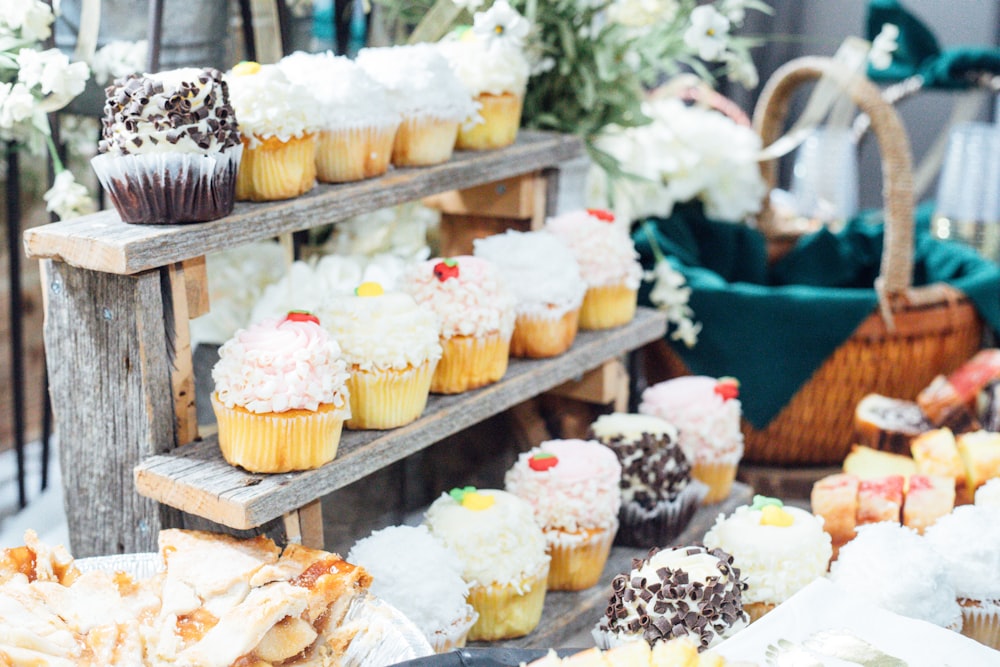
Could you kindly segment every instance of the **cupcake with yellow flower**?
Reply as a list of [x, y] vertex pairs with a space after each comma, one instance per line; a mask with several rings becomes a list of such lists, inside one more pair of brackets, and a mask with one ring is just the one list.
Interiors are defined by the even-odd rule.
[[390, 429], [410, 423], [421, 415], [426, 406], [432, 378], [441, 354], [437, 322], [431, 311], [418, 305], [410, 295], [400, 292], [385, 292], [378, 282], [364, 282], [356, 289], [353, 295], [337, 295], [328, 298], [319, 310], [326, 329], [340, 345], [350, 370], [349, 387], [351, 415], [345, 426], [350, 429]]
[[301, 195], [313, 188], [316, 180], [316, 134], [321, 125], [316, 99], [307, 88], [292, 83], [276, 65], [263, 65], [253, 62], [242, 62], [229, 71], [225, 77], [242, 136], [244, 151], [237, 178], [236, 195], [237, 200], [263, 201], [287, 199]]
[[489, 641], [523, 636], [534, 630], [540, 620], [545, 596], [549, 565], [545, 538], [529, 504], [517, 497], [501, 490], [478, 490], [474, 487], [455, 488], [438, 498], [427, 510], [424, 523], [432, 533], [458, 554], [463, 564], [463, 578], [470, 584], [469, 601], [479, 615], [468, 636], [469, 641]]

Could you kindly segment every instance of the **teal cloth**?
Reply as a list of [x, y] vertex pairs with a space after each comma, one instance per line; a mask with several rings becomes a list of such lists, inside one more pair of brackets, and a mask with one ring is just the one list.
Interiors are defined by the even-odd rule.
[[917, 17], [905, 9], [898, 0], [870, 0], [866, 25], [868, 40], [873, 39], [887, 22], [899, 27], [898, 47], [892, 55], [892, 62], [887, 69], [880, 70], [869, 66], [868, 75], [873, 81], [894, 82], [920, 74], [925, 88], [952, 89], [969, 88], [976, 84], [968, 75], [986, 72], [1000, 75], [1000, 48], [980, 46], [958, 46], [942, 50], [932, 31]]
[[[702, 328], [694, 348], [666, 338], [692, 372], [714, 377], [733, 376], [740, 380], [743, 415], [758, 429], [765, 427], [828, 356], [845, 341], [878, 304], [873, 287], [881, 258], [882, 226], [858, 217], [837, 234], [822, 230], [802, 239], [786, 257], [769, 267], [762, 234], [745, 226], [705, 219], [699, 205], [678, 206], [669, 218], [652, 218], [636, 227], [633, 237], [645, 268], [651, 269], [656, 261], [644, 227], [652, 232], [660, 249], [674, 268], [681, 272], [692, 289], [689, 304]], [[1000, 267], [965, 246], [933, 239], [926, 232], [927, 221], [919, 221], [915, 248], [914, 286], [945, 281], [968, 295], [990, 327], [1000, 331]], [[640, 302], [649, 306], [650, 283], [640, 289]]]

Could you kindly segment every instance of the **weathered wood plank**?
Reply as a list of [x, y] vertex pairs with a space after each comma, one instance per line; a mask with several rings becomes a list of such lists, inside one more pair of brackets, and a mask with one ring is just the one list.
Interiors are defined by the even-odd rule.
[[172, 393], [175, 416], [175, 437], [177, 445], [184, 445], [197, 439], [198, 433], [194, 370], [192, 356], [189, 321], [191, 317], [189, 307], [186, 263], [177, 263], [164, 269], [170, 297], [168, 312], [173, 315], [171, 348], [169, 354], [172, 363], [171, 374]]
[[622, 361], [618, 359], [613, 359], [585, 374], [580, 381], [566, 383], [555, 388], [549, 392], [555, 395], [595, 404], [608, 404], [614, 402], [616, 411], [625, 411], [622, 406], [627, 408], [628, 398], [628, 374]]
[[145, 457], [170, 450], [174, 445], [174, 415], [160, 271], [153, 271], [130, 277], [86, 271], [56, 262], [43, 262], [44, 280], [47, 292], [44, 337], [50, 361], [48, 368], [55, 421], [60, 438], [59, 449], [72, 552], [79, 557], [155, 550], [157, 535], [164, 517], [156, 503], [135, 493], [130, 471]]
[[484, 419], [501, 412], [555, 386], [575, 378], [608, 360], [663, 336], [666, 328], [664, 315], [656, 311], [640, 308], [634, 321], [626, 326], [604, 332], [581, 332], [572, 348], [564, 355], [548, 360], [512, 360], [506, 376], [499, 383], [471, 392], [450, 396], [432, 396], [424, 414], [418, 421], [394, 430], [344, 432], [336, 461], [317, 470], [277, 475], [253, 475], [228, 465], [222, 458], [214, 437], [164, 455], [151, 456], [135, 468], [136, 489], [142, 494], [166, 504], [235, 528], [249, 528], [274, 519]]
[[183, 225], [131, 225], [122, 222], [116, 212], [112, 210], [26, 230], [24, 237], [25, 251], [29, 257], [56, 259], [73, 266], [109, 273], [130, 274], [169, 265], [230, 247], [305, 229], [444, 191], [466, 188], [553, 166], [580, 153], [583, 145], [576, 136], [522, 130], [515, 145], [494, 151], [458, 151], [448, 163], [429, 167], [393, 170], [381, 177], [349, 184], [319, 185], [311, 192], [290, 200], [262, 203], [237, 203], [233, 214], [218, 221]]

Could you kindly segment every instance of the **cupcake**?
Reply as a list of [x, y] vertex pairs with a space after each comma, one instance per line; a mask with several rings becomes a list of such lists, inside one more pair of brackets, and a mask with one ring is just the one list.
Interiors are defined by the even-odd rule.
[[130, 223], [172, 223], [211, 221], [228, 215], [233, 209], [235, 186], [243, 148], [228, 90], [220, 72], [212, 68], [186, 68], [145, 75], [133, 74], [117, 80], [108, 89], [98, 153], [92, 160], [93, 168], [123, 221]]
[[627, 574], [618, 574], [612, 582], [612, 591], [605, 614], [592, 632], [598, 648], [608, 649], [632, 642], [645, 641], [651, 646], [679, 637], [690, 637], [699, 643], [699, 650], [710, 648], [747, 626], [748, 618], [742, 607], [742, 594], [746, 585], [730, 555], [721, 550], [709, 550], [701, 546], [688, 546], [659, 551], [654, 548], [646, 559], [634, 561], [632, 570]]
[[216, 387], [211, 400], [217, 421], [220, 448], [226, 461], [252, 472], [274, 473], [316, 468], [335, 458], [344, 421], [350, 417], [346, 366], [336, 342], [319, 326], [317, 317], [303, 313], [290, 313], [284, 320], [265, 320], [239, 331], [219, 349], [220, 359], [211, 372]]
[[1000, 478], [994, 478], [981, 486], [976, 491], [974, 497], [974, 503], [978, 506], [984, 506], [996, 508], [1000, 508]]
[[480, 122], [464, 124], [459, 131], [456, 144], [457, 149], [476, 150], [500, 148], [513, 143], [517, 135], [530, 66], [524, 54], [523, 39], [530, 27], [526, 20], [504, 0], [498, 0], [488, 11], [477, 13], [474, 18], [475, 27], [440, 43], [439, 47], [455, 73], [478, 103]]
[[596, 584], [600, 578], [618, 526], [617, 516], [620, 504], [618, 486], [622, 469], [614, 453], [608, 447], [593, 441], [575, 440], [550, 440], [521, 455], [505, 477], [506, 490], [529, 503], [534, 511], [535, 520], [542, 527], [551, 559], [548, 581], [549, 590], [583, 590]]
[[747, 587], [742, 596], [744, 609], [753, 622], [814, 580], [826, 575], [832, 552], [831, 538], [823, 529], [823, 520], [802, 509], [784, 506], [780, 500], [757, 495], [751, 506], [738, 507], [730, 516], [719, 515], [715, 524], [704, 537], [704, 545], [711, 549], [721, 549], [731, 554], [746, 579]]
[[954, 589], [963, 619], [962, 634], [1000, 651], [1000, 508], [978, 505], [956, 507], [951, 514], [940, 518], [925, 531], [924, 538], [944, 561], [944, 578]]
[[234, 108], [238, 117], [244, 148], [244, 152], [237, 179], [236, 196], [239, 200], [266, 201], [292, 198], [310, 191], [316, 183], [316, 134], [321, 126], [316, 99], [307, 88], [292, 83], [276, 65], [262, 65], [252, 62], [243, 62], [234, 67], [226, 76]]
[[401, 119], [383, 86], [372, 79], [355, 62], [344, 56], [335, 56], [330, 51], [319, 54], [297, 52], [283, 58], [278, 65], [291, 82], [308, 88], [317, 99], [321, 118], [321, 128], [316, 138], [316, 173], [319, 181], [330, 183], [355, 181], [384, 174], [388, 170], [394, 140]]
[[567, 213], [550, 219], [545, 223], [547, 229], [570, 247], [578, 262], [587, 288], [580, 314], [579, 326], [584, 330], [607, 329], [626, 324], [634, 317], [637, 301], [637, 292], [642, 274], [637, 252], [625, 226], [616, 224], [613, 214], [606, 211], [589, 209]]
[[463, 487], [442, 495], [427, 509], [425, 523], [432, 533], [457, 553], [463, 564], [463, 578], [470, 586], [469, 601], [478, 614], [478, 619], [469, 632], [468, 639], [489, 641], [523, 636], [532, 631], [540, 620], [546, 589], [549, 566], [545, 537], [535, 520], [531, 507], [518, 497], [500, 490], [477, 490], [473, 487]]
[[346, 423], [348, 429], [386, 429], [398, 427], [416, 420], [426, 407], [431, 381], [441, 355], [437, 321], [429, 309], [418, 306], [410, 295], [400, 292], [384, 293], [379, 283], [365, 282], [357, 288], [354, 295], [336, 295], [326, 299], [320, 313], [325, 328], [340, 345], [350, 373], [348, 384], [351, 416]]
[[437, 316], [440, 326], [440, 341], [443, 352], [431, 383], [431, 392], [446, 394], [460, 393], [492, 383], [503, 377], [508, 365], [510, 341], [515, 321], [514, 299], [503, 284], [496, 268], [491, 262], [470, 255], [447, 259], [435, 258], [416, 264], [404, 279], [403, 288], [411, 294], [418, 303], [430, 308]]
[[349, 552], [347, 561], [365, 568], [373, 578], [370, 592], [399, 610], [423, 632], [436, 652], [442, 653], [465, 645], [468, 632], [478, 616], [467, 600], [469, 585], [462, 579], [463, 565], [456, 553], [431, 534], [425, 526], [395, 526], [372, 532], [370, 536], [357, 542]]
[[622, 466], [620, 489], [622, 504], [619, 516], [621, 524], [617, 540], [619, 544], [644, 547], [663, 546], [671, 543], [687, 525], [707, 491], [707, 486], [691, 479], [691, 467], [678, 442], [677, 430], [673, 425], [659, 418], [636, 414], [612, 413], [598, 418], [590, 427], [591, 437], [608, 446], [617, 456]]
[[360, 49], [356, 62], [373, 78], [387, 89], [392, 103], [402, 116], [402, 121], [394, 141], [391, 163], [397, 166], [426, 166], [446, 162], [451, 158], [460, 125], [477, 116], [477, 107], [468, 91], [433, 45], [418, 44], [414, 45]]
[[949, 579], [944, 560], [936, 553], [927, 540], [911, 529], [889, 521], [857, 527], [857, 536], [839, 550], [838, 558], [832, 563], [829, 578], [836, 586], [887, 610], [958, 631], [962, 625], [962, 613], [956, 600], [955, 589]]
[[710, 486], [703, 504], [719, 503], [729, 495], [743, 451], [743, 435], [741, 429], [741, 405], [738, 399], [738, 382], [732, 378], [715, 379], [703, 376], [686, 376], [664, 381], [646, 389], [642, 395], [638, 412], [663, 418], [678, 428], [680, 445], [692, 464], [692, 476]]
[[516, 318], [511, 344], [510, 356], [534, 358], [552, 357], [565, 352], [572, 344], [577, 333], [580, 309], [586, 289], [577, 261], [568, 247], [551, 234], [543, 231], [527, 232], [509, 230], [505, 233], [474, 240], [474, 254], [494, 263], [499, 270], [503, 281], [513, 294], [516, 302]]

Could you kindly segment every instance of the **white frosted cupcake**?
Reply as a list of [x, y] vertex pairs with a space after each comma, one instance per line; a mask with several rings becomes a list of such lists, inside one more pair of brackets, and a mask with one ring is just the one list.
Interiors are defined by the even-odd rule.
[[392, 163], [398, 166], [425, 166], [446, 162], [452, 155], [460, 125], [476, 115], [477, 107], [468, 91], [434, 46], [425, 44], [362, 49], [357, 56], [357, 63], [372, 77], [387, 89], [391, 101], [402, 116], [402, 123], [396, 135], [393, 148]]
[[385, 293], [377, 282], [365, 282], [357, 288], [354, 295], [334, 295], [327, 298], [319, 312], [325, 327], [339, 344], [350, 371], [348, 383], [352, 415], [345, 425], [350, 429], [390, 429], [412, 422], [422, 414], [427, 402], [431, 381], [441, 354], [437, 321], [429, 309], [418, 306], [410, 295], [400, 292]]
[[503, 283], [495, 266], [486, 260], [470, 256], [460, 256], [453, 258], [435, 258], [416, 264], [404, 278], [403, 289], [412, 295], [417, 302], [433, 311], [438, 318], [442, 356], [432, 380], [431, 392], [447, 394], [459, 393], [490, 384], [502, 378], [508, 366], [510, 342], [514, 328], [515, 314], [514, 299]]
[[470, 586], [469, 601], [480, 616], [467, 636], [470, 641], [481, 640], [489, 641], [526, 635], [538, 625], [543, 607], [550, 560], [546, 552], [546, 541], [529, 505], [514, 495], [498, 490], [477, 490], [473, 487], [455, 488], [438, 498], [427, 510], [424, 523], [432, 533], [457, 553], [463, 564], [463, 577]]
[[292, 83], [276, 65], [262, 65], [252, 62], [242, 62], [225, 75], [242, 135], [244, 152], [237, 180], [236, 197], [240, 200], [262, 201], [292, 198], [313, 189], [316, 178], [316, 134], [322, 125], [316, 99], [307, 88]]
[[571, 212], [549, 219], [544, 227], [567, 245], [576, 257], [587, 288], [580, 314], [580, 329], [591, 330], [612, 328], [628, 323], [635, 315], [638, 290], [642, 274], [639, 256], [625, 226], [616, 224], [612, 213], [605, 211], [589, 209]]
[[317, 138], [316, 161], [318, 181], [333, 183], [354, 181], [381, 175], [387, 171], [391, 159], [393, 142], [401, 119], [383, 86], [367, 75], [361, 67], [347, 57], [333, 55], [330, 51], [318, 54], [297, 52], [283, 58], [278, 65], [292, 83], [307, 87], [317, 99], [323, 124]]
[[974, 503], [978, 506], [986, 506], [1000, 509], [1000, 478], [995, 478], [980, 486], [976, 491], [974, 497]]
[[542, 231], [528, 232], [509, 230], [505, 233], [474, 240], [474, 254], [494, 263], [500, 271], [503, 281], [513, 294], [516, 301], [516, 319], [511, 345], [511, 355], [517, 357], [540, 358], [555, 356], [564, 352], [572, 345], [578, 329], [579, 313], [586, 289], [577, 261], [567, 246], [550, 233]]
[[423, 632], [437, 653], [441, 653], [464, 646], [468, 632], [479, 616], [467, 601], [469, 585], [462, 579], [463, 565], [457, 554], [429, 532], [426, 527], [395, 526], [372, 532], [370, 536], [357, 542], [350, 551], [347, 558], [348, 562], [364, 567], [372, 577], [370, 592], [399, 610]]

